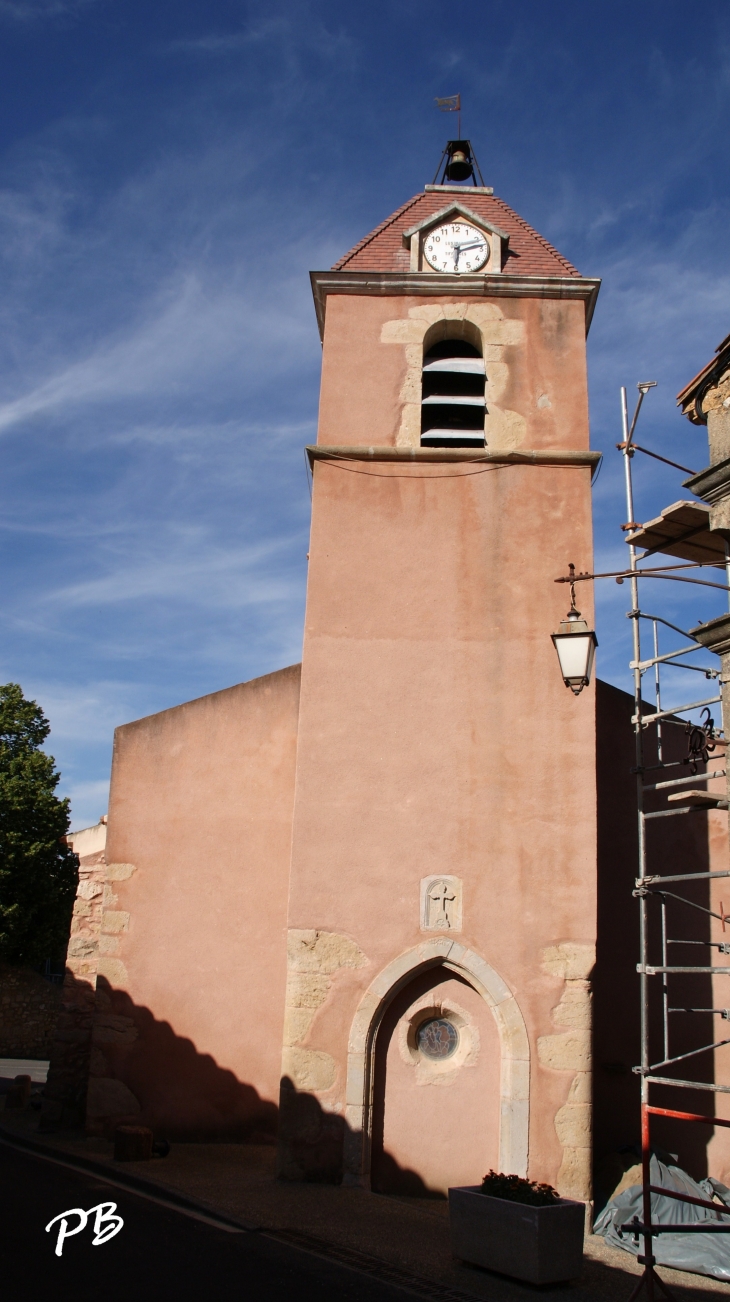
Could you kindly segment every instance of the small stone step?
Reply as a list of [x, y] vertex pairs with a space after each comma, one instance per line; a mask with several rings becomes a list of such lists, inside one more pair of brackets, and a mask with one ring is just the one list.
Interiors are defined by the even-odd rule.
[[114, 1135], [114, 1160], [119, 1161], [143, 1161], [152, 1159], [153, 1137], [152, 1130], [142, 1126], [129, 1125], [117, 1126]]

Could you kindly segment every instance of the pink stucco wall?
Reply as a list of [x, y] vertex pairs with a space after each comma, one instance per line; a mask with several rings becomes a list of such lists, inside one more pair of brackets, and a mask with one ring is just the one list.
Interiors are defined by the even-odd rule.
[[[411, 314], [434, 308], [448, 313], [449, 305], [464, 304], [465, 295], [429, 297], [351, 296], [342, 294], [328, 297], [324, 334], [318, 442], [327, 445], [395, 445], [402, 409], [402, 388], [408, 361], [405, 347], [382, 339], [383, 327], [395, 319], [417, 322], [423, 318]], [[529, 424], [525, 446], [532, 448], [588, 448], [588, 405], [585, 364], [585, 311], [582, 301], [501, 298], [494, 303], [500, 320], [524, 326], [523, 342], [505, 347], [505, 359], [509, 366], [509, 381], [499, 403], [521, 414]], [[493, 324], [484, 330], [484, 346], [490, 374], [490, 340], [501, 337]], [[549, 396], [549, 405], [537, 405], [542, 394]], [[474, 306], [483, 306], [485, 300], [478, 299]]]
[[[285, 929], [299, 686], [298, 665], [120, 727], [115, 734], [107, 855], [109, 865], [134, 865], [134, 872], [109, 868], [105, 918], [129, 914], [125, 930], [123, 917], [102, 941], [101, 1009], [97, 1017], [97, 1072], [123, 1081], [142, 1106], [142, 1117], [159, 1131], [184, 1137], [243, 1137], [257, 1129], [274, 1130], [278, 1095], [285, 972]], [[104, 1010], [104, 990], [111, 989], [111, 1006]]]
[[[302, 1087], [310, 1089], [327, 1115], [344, 1115], [348, 1034], [361, 996], [381, 969], [427, 938], [419, 927], [419, 881], [428, 874], [453, 874], [464, 882], [464, 928], [458, 939], [493, 966], [519, 1001], [531, 1045], [530, 1176], [556, 1182], [563, 1155], [554, 1117], [567, 1100], [575, 1068], [544, 1065], [539, 1039], [560, 1033], [550, 1011], [559, 1003], [565, 983], [543, 967], [545, 950], [565, 942], [589, 947], [595, 940], [595, 729], [593, 687], [576, 699], [562, 684], [550, 635], [567, 608], [566, 590], [553, 584], [569, 562], [590, 569], [592, 548], [588, 468], [316, 463], [305, 632], [288, 926], [296, 932], [327, 931], [354, 941], [364, 955], [360, 965], [343, 964], [290, 1060], [302, 1066]], [[331, 298], [328, 304], [318, 442], [363, 444], [394, 443], [405, 349], [380, 341], [381, 323], [409, 312], [411, 299]], [[525, 417], [524, 447], [587, 448], [588, 439], [584, 323], [582, 304], [517, 300], [500, 301], [500, 311], [525, 323], [521, 346], [507, 351], [509, 382], [500, 401]], [[479, 1112], [454, 1119], [452, 1142], [467, 1158]], [[307, 1071], [330, 1059], [332, 1084], [307, 1087]], [[582, 610], [592, 619], [590, 591], [581, 590]]]

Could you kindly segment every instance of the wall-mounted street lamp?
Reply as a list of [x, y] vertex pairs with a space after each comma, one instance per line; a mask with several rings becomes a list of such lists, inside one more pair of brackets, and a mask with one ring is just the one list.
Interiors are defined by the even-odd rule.
[[581, 613], [575, 607], [574, 564], [569, 564], [570, 577], [571, 607], [566, 617], [560, 624], [558, 632], [551, 634], [558, 657], [562, 676], [565, 684], [577, 695], [589, 684], [597, 641], [596, 634], [581, 617]]

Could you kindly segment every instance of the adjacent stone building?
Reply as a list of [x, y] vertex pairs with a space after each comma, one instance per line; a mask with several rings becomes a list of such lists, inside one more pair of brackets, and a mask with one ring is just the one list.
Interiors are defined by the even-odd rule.
[[[678, 395], [678, 405], [694, 426], [707, 426], [710, 465], [684, 484], [709, 506], [709, 531], [724, 542], [727, 579], [730, 583], [730, 334], [718, 346], [714, 357]], [[730, 720], [730, 613], [709, 621], [691, 631], [697, 640], [720, 657], [722, 671], [720, 679], [724, 721]], [[725, 921], [716, 921], [726, 916], [727, 879], [715, 879], [711, 884], [709, 904], [714, 913], [712, 939], [721, 954], [727, 941]], [[715, 1050], [714, 1079], [722, 1088], [715, 1096], [715, 1115], [730, 1121], [730, 1065], [727, 1048], [723, 1051]], [[730, 1169], [730, 1129], [717, 1126], [709, 1145], [711, 1164], [725, 1174]], [[727, 984], [716, 971], [712, 979], [712, 1006], [722, 1010], [727, 1002]], [[716, 1029], [712, 1039], [727, 1044], [727, 1036]], [[730, 798], [730, 765], [726, 764], [728, 797]], [[718, 838], [726, 842], [727, 834], [724, 826]], [[726, 1010], [723, 1016], [726, 1020], [730, 1013]]]

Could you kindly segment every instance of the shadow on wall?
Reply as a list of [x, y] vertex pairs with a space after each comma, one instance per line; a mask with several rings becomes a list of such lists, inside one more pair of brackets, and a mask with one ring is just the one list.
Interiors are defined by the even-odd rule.
[[[638, 908], [633, 893], [638, 862], [634, 740], [632, 723], [633, 697], [599, 680], [596, 685], [597, 731], [598, 844], [597, 959], [594, 987], [594, 1127], [595, 1191], [597, 1207], [611, 1194], [624, 1166], [634, 1165], [640, 1152], [640, 1081], [632, 1069], [640, 1060], [640, 988], [636, 965], [639, 957]], [[705, 872], [710, 868], [707, 814], [651, 822], [647, 834], [647, 862], [650, 873]], [[712, 1134], [711, 1128], [655, 1119], [652, 1125], [652, 1143], [678, 1156], [680, 1164], [698, 1180], [707, 1174], [707, 1146]], [[684, 883], [682, 893], [699, 908], [683, 907], [669, 900], [669, 933], [700, 947], [710, 939], [707, 910], [710, 902], [707, 882]], [[712, 1016], [674, 1017], [671, 1024], [671, 1056], [679, 1055], [713, 1040]], [[712, 986], [710, 977], [699, 975], [674, 979], [673, 1003], [701, 1008], [712, 1007]], [[705, 1114], [708, 1094], [699, 1090], [678, 1095], [676, 1090], [655, 1088], [652, 1099], [657, 1105]], [[681, 763], [688, 750], [683, 721], [668, 720], [664, 729], [664, 763]], [[653, 989], [651, 1011], [651, 1058], [654, 1063], [663, 1059], [661, 1004], [658, 991]], [[697, 1079], [714, 1081], [712, 1053], [688, 1060]], [[657, 899], [650, 922], [650, 941], [655, 963], [662, 961]], [[662, 1075], [684, 1078], [689, 1074], [687, 1061], [662, 1070]], [[652, 735], [646, 734], [645, 764], [658, 763]], [[648, 809], [664, 807], [655, 796], [647, 796]], [[698, 950], [683, 950], [685, 957]]]
[[108, 1135], [124, 1111], [128, 1120], [131, 1108], [137, 1120], [171, 1139], [205, 1142], [275, 1142], [278, 1111], [276, 1104], [261, 1098], [254, 1086], [240, 1082], [233, 1071], [219, 1066], [210, 1054], [199, 1052], [191, 1040], [177, 1034], [168, 1022], [158, 1020], [148, 1007], [136, 1005], [126, 992], [112, 989], [103, 976], [97, 982], [96, 1005], [91, 1047], [86, 1112], [87, 1132]]
[[[158, 1020], [147, 1007], [136, 1005], [125, 991], [115, 990], [100, 976], [95, 993], [89, 982], [66, 979], [64, 1006], [43, 1098], [41, 1128], [45, 1131], [85, 1127], [87, 1133], [111, 1138], [118, 1124], [146, 1124], [157, 1137], [180, 1142], [232, 1142], [275, 1145], [279, 1139], [278, 1175], [283, 1180], [336, 1184], [342, 1183], [345, 1144], [359, 1145], [362, 1137], [351, 1132], [342, 1116], [325, 1111], [314, 1096], [298, 1091], [288, 1076], [281, 1081], [281, 1106], [260, 1096], [254, 1086], [240, 1081], [232, 1071], [218, 1065], [211, 1055], [199, 1052], [189, 1038], [177, 1035], [168, 1022]], [[388, 1153], [382, 1155], [397, 1186], [416, 1196], [435, 1196], [416, 1172], [403, 1170]]]
[[275, 1143], [279, 1107], [275, 1103], [261, 1098], [254, 1086], [240, 1082], [232, 1071], [218, 1065], [211, 1055], [199, 1052], [191, 1040], [177, 1034], [168, 1022], [158, 1020], [149, 1008], [135, 1004], [126, 992], [114, 989], [100, 976], [95, 992], [90, 983], [67, 976], [64, 992], [64, 1010], [60, 1018], [43, 1103], [41, 1125], [44, 1130], [85, 1126], [88, 1133], [110, 1137], [117, 1124], [137, 1122], [172, 1140]]
[[341, 1183], [343, 1174], [343, 1159], [346, 1133], [349, 1129], [343, 1117], [334, 1113], [326, 1113], [313, 1095], [298, 1091], [291, 1079], [285, 1075], [281, 1082], [281, 1112], [280, 1117], [278, 1174], [281, 1179], [317, 1183]]
[[[343, 1179], [343, 1165], [345, 1150], [361, 1147], [362, 1133], [352, 1131], [342, 1115], [325, 1111], [314, 1096], [297, 1090], [290, 1078], [284, 1077], [281, 1082], [281, 1104], [279, 1138], [278, 1177], [284, 1180], [312, 1183], [341, 1184]], [[374, 1191], [404, 1194], [414, 1197], [443, 1198], [443, 1194], [428, 1187], [418, 1172], [402, 1167], [390, 1153], [383, 1149], [379, 1154], [378, 1166], [380, 1178], [372, 1184]]]
[[62, 1000], [61, 989], [34, 969], [17, 967], [2, 962], [0, 966], [0, 1056], [11, 1058], [48, 1059], [54, 1037]]

